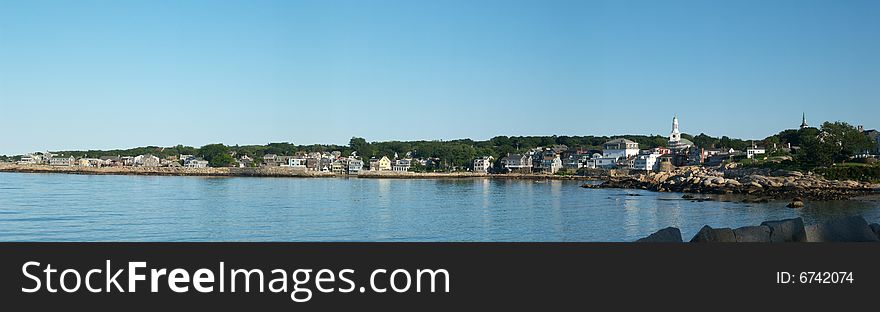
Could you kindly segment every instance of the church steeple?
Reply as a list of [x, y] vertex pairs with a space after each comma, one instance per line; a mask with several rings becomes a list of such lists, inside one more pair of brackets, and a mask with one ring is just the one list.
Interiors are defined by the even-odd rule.
[[806, 120], [805, 113], [803, 113], [802, 120], [802, 124], [800, 126], [801, 129], [804, 129], [809, 127]]
[[679, 128], [679, 122], [676, 114], [673, 119], [673, 126], [672, 131], [670, 135], [669, 141], [673, 142], [677, 142], [680, 141], [681, 135]]

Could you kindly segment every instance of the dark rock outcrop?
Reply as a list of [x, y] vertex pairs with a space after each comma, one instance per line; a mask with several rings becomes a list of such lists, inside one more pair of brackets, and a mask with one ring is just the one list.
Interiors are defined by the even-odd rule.
[[807, 241], [805, 226], [802, 218], [792, 218], [794, 219], [789, 219], [774, 221], [765, 221], [760, 225], [769, 227], [770, 231], [770, 242], [803, 242]]
[[848, 217], [840, 218], [817, 224], [806, 227], [806, 233], [807, 241], [812, 242], [875, 242], [880, 240], [875, 232], [868, 225], [865, 219], [860, 216], [850, 216]]
[[733, 230], [736, 242], [771, 242], [771, 231], [769, 227], [761, 225], [763, 226], [749, 226], [738, 228]]
[[690, 242], [736, 242], [736, 238], [734, 232], [729, 228], [723, 228], [715, 229], [707, 225], [706, 225], [692, 238]]
[[791, 202], [785, 207], [792, 208], [804, 208], [805, 205], [802, 199], [797, 197], [796, 197], [791, 200]]
[[683, 242], [680, 230], [674, 227], [667, 227], [656, 232], [644, 238], [639, 239], [635, 242], [649, 242], [672, 243], [679, 243]]

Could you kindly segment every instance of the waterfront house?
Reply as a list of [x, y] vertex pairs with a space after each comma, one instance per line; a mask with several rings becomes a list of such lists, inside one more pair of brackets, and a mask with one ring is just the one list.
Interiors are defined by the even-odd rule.
[[76, 165], [76, 159], [72, 156], [67, 157], [61, 156], [57, 157], [53, 157], [49, 159], [49, 164], [52, 166], [72, 166]]
[[82, 167], [90, 167], [91, 165], [88, 158], [81, 158], [76, 160], [76, 165]]
[[633, 169], [637, 170], [650, 171], [657, 171], [659, 168], [659, 159], [663, 154], [652, 151], [648, 151], [650, 152], [638, 155], [633, 164]]
[[102, 163], [102, 166], [123, 166], [122, 158], [119, 156], [101, 156], [100, 159]]
[[346, 159], [344, 158], [340, 158], [342, 159], [337, 159], [332, 162], [330, 167], [330, 171], [335, 174], [344, 174], [346, 171], [347, 164], [346, 163]]
[[276, 155], [278, 154], [266, 154], [262, 157], [263, 161], [262, 165], [267, 166], [277, 166], [282, 164], [277, 161], [278, 156]]
[[603, 144], [603, 157], [610, 158], [627, 158], [631, 156], [637, 156], [639, 153], [639, 144], [633, 141], [627, 139], [619, 138], [607, 142]]
[[481, 173], [488, 173], [493, 166], [494, 157], [490, 156], [484, 156], [479, 158], [475, 159], [473, 164], [474, 172]]
[[36, 165], [41, 164], [44, 162], [44, 158], [42, 154], [36, 153], [28, 153], [24, 155], [23, 155], [19, 161], [18, 160], [18, 164], [23, 165]]
[[501, 163], [502, 167], [508, 172], [523, 173], [530, 173], [532, 168], [532, 156], [528, 154], [510, 154], [501, 159]]
[[562, 161], [559, 155], [554, 148], [547, 148], [535, 153], [534, 163], [534, 167], [535, 171], [547, 173], [554, 174], [563, 167]]
[[391, 161], [387, 156], [383, 156], [380, 158], [371, 158], [370, 161], [370, 171], [389, 171], [392, 169], [391, 166]]
[[397, 172], [408, 172], [411, 167], [412, 160], [410, 159], [400, 159], [395, 161], [393, 166], [392, 167], [392, 171]]
[[754, 158], [757, 155], [765, 154], [766, 153], [766, 149], [762, 147], [753, 146], [753, 147], [747, 149], [746, 152], [746, 157], [750, 159]]
[[347, 170], [348, 174], [355, 175], [357, 175], [362, 169], [364, 165], [364, 162], [360, 159], [352, 157], [349, 157]]
[[286, 159], [285, 160], [284, 166], [288, 166], [294, 168], [302, 169], [306, 169], [307, 161], [307, 159], [300, 156], [296, 156], [292, 157], [281, 157]]
[[205, 160], [192, 157], [194, 158], [189, 158], [185, 161], [183, 166], [187, 168], [206, 168], [209, 166], [209, 162]]
[[134, 157], [133, 162], [133, 166], [146, 167], [160, 167], [160, 159], [156, 156], [149, 154], [145, 155], [141, 155]]

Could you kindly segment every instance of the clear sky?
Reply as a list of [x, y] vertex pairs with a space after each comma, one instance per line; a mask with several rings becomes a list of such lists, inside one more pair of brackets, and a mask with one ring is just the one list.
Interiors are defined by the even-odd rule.
[[880, 1], [499, 1], [446, 0], [440, 1], [0, 1], [0, 155], [40, 150], [125, 148], [148, 145], [261, 144], [276, 142], [346, 144], [353, 135], [370, 141], [462, 138], [485, 139], [498, 135], [555, 135], [669, 134], [673, 114], [679, 115], [683, 132], [758, 139], [799, 124], [802, 111], [811, 123], [839, 119], [875, 129], [880, 108]]

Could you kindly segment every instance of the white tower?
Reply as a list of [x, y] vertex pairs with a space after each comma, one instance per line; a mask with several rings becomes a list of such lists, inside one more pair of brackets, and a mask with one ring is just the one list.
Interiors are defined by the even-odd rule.
[[669, 141], [672, 142], [677, 142], [681, 140], [681, 134], [679, 130], [679, 122], [676, 114], [673, 119], [673, 127], [672, 132], [670, 135]]

